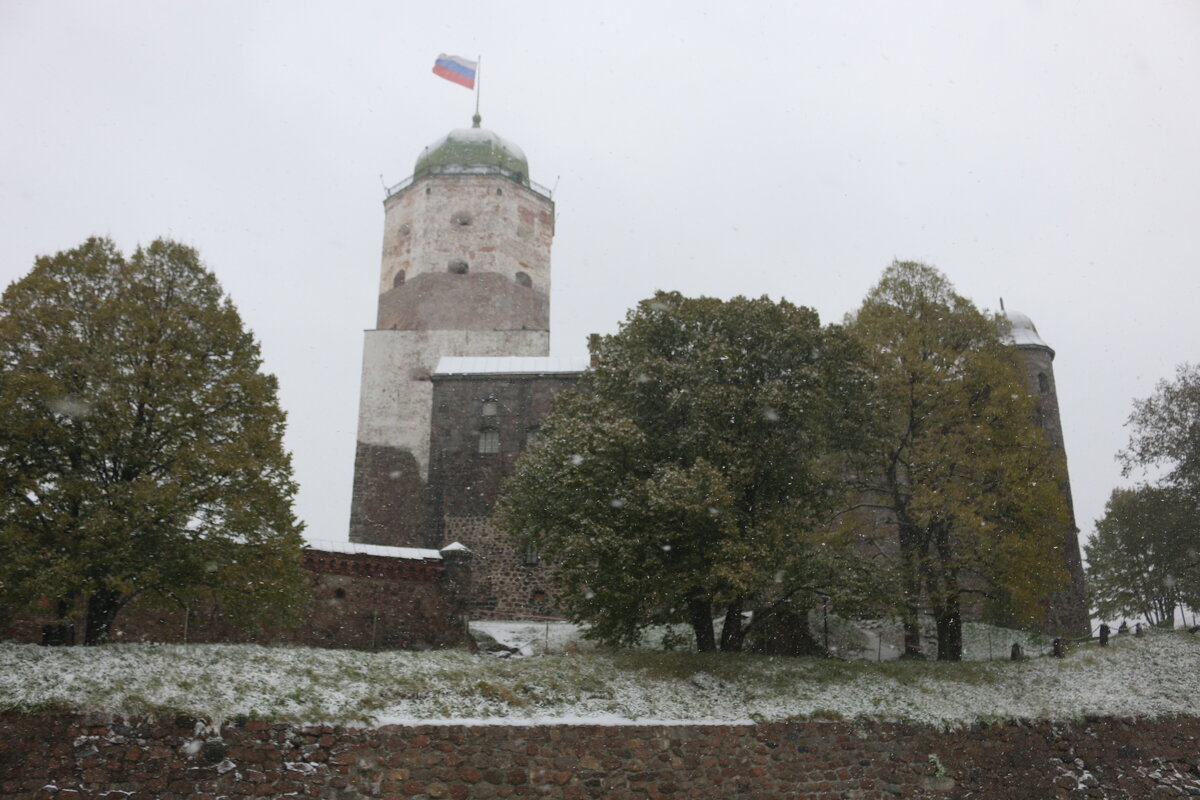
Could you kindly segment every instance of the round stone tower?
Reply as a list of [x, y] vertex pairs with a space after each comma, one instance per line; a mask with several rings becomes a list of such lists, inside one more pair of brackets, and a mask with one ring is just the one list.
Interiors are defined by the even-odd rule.
[[1042, 339], [1030, 317], [1018, 312], [1005, 311], [1010, 327], [1010, 342], [1021, 353], [1027, 385], [1036, 402], [1035, 413], [1059, 464], [1059, 479], [1068, 509], [1069, 523], [1062, 542], [1064, 566], [1070, 577], [1069, 585], [1049, 598], [1043, 626], [1047, 633], [1076, 637], [1088, 635], [1091, 626], [1078, 539], [1079, 530], [1076, 526], [1053, 368], [1054, 350]]
[[350, 541], [390, 545], [436, 547], [425, 494], [428, 475], [432, 388], [429, 377], [441, 356], [548, 356], [549, 348], [550, 253], [554, 229], [554, 205], [547, 190], [530, 181], [528, 161], [519, 147], [480, 126], [476, 116], [474, 128], [453, 130], [421, 151], [411, 177], [390, 189], [384, 202], [385, 216], [376, 328], [366, 331], [350, 531]]

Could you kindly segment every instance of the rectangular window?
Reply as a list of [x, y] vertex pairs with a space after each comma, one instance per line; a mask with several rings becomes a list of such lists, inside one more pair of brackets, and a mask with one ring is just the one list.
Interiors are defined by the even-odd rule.
[[537, 566], [539, 563], [539, 554], [537, 548], [533, 546], [527, 546], [524, 552], [524, 566]]
[[480, 432], [479, 437], [479, 453], [484, 454], [492, 454], [499, 453], [500, 449], [499, 444], [499, 432], [495, 430], [485, 430]]
[[485, 417], [495, 417], [498, 413], [498, 402], [494, 400], [489, 400], [482, 402], [481, 415]]

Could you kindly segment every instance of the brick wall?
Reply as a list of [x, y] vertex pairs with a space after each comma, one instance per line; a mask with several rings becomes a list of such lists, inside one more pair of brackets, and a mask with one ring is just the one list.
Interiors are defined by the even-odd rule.
[[[311, 600], [295, 619], [281, 619], [266, 628], [239, 624], [214, 603], [199, 604], [186, 612], [179, 608], [132, 604], [121, 612], [114, 625], [113, 636], [119, 641], [187, 642], [191, 643], [246, 642], [371, 650], [400, 649], [426, 649], [458, 645], [468, 640], [465, 618], [471, 584], [471, 554], [465, 551], [447, 549], [438, 559], [403, 558], [305, 549], [304, 564], [310, 579]], [[42, 626], [52, 621], [52, 607], [47, 603], [0, 618], [0, 638], [37, 643], [42, 642]], [[75, 625], [77, 637], [83, 631], [81, 622]]]
[[748, 797], [763, 800], [778, 798], [1018, 798], [1195, 796], [1200, 790], [1200, 717], [1147, 721], [1100, 719], [1070, 724], [1031, 723], [983, 724], [953, 732], [886, 723], [795, 722], [740, 726], [394, 726], [364, 730], [324, 726], [302, 727], [251, 720], [198, 736], [195, 721], [184, 718], [158, 722], [64, 715], [34, 716], [0, 714], [0, 796], [16, 798], [190, 798], [303, 796], [321, 798], [484, 798], [519, 797], [583, 798]]

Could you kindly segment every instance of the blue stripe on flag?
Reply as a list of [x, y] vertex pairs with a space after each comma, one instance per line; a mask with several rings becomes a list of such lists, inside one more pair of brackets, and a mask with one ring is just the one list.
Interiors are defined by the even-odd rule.
[[435, 65], [456, 73], [468, 78], [475, 79], [476, 70], [474, 62], [467, 62], [451, 57], [441, 56], [436, 60]]

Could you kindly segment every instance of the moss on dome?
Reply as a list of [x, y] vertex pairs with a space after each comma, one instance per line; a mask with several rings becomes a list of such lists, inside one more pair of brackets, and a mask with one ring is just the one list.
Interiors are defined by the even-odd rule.
[[529, 171], [527, 159], [520, 148], [491, 131], [480, 128], [455, 129], [426, 148], [417, 159], [413, 174], [414, 179], [431, 174], [500, 174], [529, 187]]

